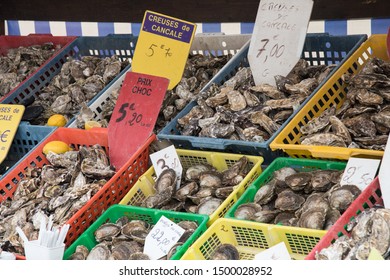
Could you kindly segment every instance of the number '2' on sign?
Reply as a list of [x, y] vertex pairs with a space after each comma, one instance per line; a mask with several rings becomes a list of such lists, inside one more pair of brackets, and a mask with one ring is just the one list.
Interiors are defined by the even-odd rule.
[[375, 177], [381, 160], [373, 159], [357, 158], [351, 157], [348, 162], [340, 182], [340, 185], [356, 185], [359, 189], [363, 191], [371, 182]]

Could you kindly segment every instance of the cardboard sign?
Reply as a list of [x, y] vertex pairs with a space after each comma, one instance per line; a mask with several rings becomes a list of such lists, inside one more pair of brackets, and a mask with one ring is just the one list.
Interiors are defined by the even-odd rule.
[[152, 260], [156, 260], [161, 258], [168, 254], [169, 250], [176, 244], [185, 231], [185, 230], [164, 216], [162, 216], [147, 236], [145, 240], [144, 253], [148, 255]]
[[149, 75], [132, 72], [128, 72], [126, 76], [111, 118], [108, 129], [109, 153], [111, 163], [117, 170], [125, 164], [126, 162], [151, 135], [157, 119], [167, 88], [169, 81], [168, 79]]
[[0, 104], [0, 165], [7, 156], [8, 153], [17, 130], [25, 109], [25, 107], [21, 105]]
[[170, 146], [150, 155], [150, 158], [152, 162], [156, 175], [159, 177], [163, 170], [164, 170], [168, 168], [175, 170], [177, 177], [177, 184], [176, 188], [179, 189], [180, 187], [181, 181], [181, 177], [183, 169], [178, 155], [174, 146], [172, 145]]
[[255, 255], [255, 260], [291, 260], [291, 258], [284, 242], [283, 242], [278, 243], [278, 244]]
[[377, 172], [380, 162], [380, 160], [375, 159], [357, 158], [351, 157], [348, 162], [343, 175], [340, 182], [340, 185], [356, 185], [362, 192], [373, 180]]
[[390, 136], [387, 141], [386, 147], [384, 153], [379, 171], [378, 176], [381, 191], [382, 195], [383, 203], [385, 207], [386, 208], [390, 207]]
[[171, 17], [150, 11], [146, 11], [144, 17], [136, 46], [132, 63], [132, 67], [133, 71], [168, 78], [170, 81], [168, 89], [174, 88], [181, 80], [196, 28], [196, 24]]
[[389, 58], [390, 56], [390, 28], [389, 26], [387, 37], [387, 52]]
[[275, 85], [274, 75], [279, 75], [286, 76], [292, 69], [298, 61], [301, 56], [302, 51], [313, 5], [313, 0], [261, 0], [258, 10], [254, 29], [248, 53], [248, 59], [256, 85], [263, 83], [267, 83], [271, 85]]
[[370, 253], [368, 257], [368, 260], [384, 260], [383, 256], [381, 254], [377, 249], [373, 248], [372, 248]]

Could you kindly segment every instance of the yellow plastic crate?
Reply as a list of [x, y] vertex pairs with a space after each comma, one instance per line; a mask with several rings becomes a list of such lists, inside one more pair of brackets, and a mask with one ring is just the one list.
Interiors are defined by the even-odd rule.
[[347, 84], [343, 82], [341, 78], [343, 74], [348, 73], [355, 75], [360, 71], [370, 58], [377, 57], [388, 61], [386, 41], [387, 35], [381, 34], [379, 35], [373, 35], [365, 42], [352, 54], [328, 80], [322, 87], [293, 118], [274, 140], [270, 145], [271, 150], [281, 149], [291, 157], [308, 158], [320, 158], [329, 159], [348, 160], [351, 156], [371, 158], [381, 158], [384, 152], [365, 149], [348, 148], [321, 146], [312, 146], [299, 144], [299, 140], [301, 136], [300, 128], [306, 124], [312, 119], [319, 116], [325, 109], [329, 108], [331, 104], [341, 107], [346, 97], [346, 90]]
[[[219, 244], [228, 243], [234, 245], [238, 250], [240, 254], [240, 260], [253, 260], [256, 254], [281, 242], [285, 243], [290, 255], [292, 259], [303, 259], [309, 254], [311, 250], [319, 241], [325, 235], [326, 231], [322, 231], [291, 227], [272, 225], [261, 223], [223, 218], [217, 220], [212, 226], [195, 241], [182, 257], [181, 260], [208, 260], [216, 248]], [[312, 240], [306, 239], [307, 235], [311, 236]]]
[[[222, 171], [237, 162], [243, 155], [224, 153], [176, 149], [177, 152], [183, 167], [183, 173], [188, 168], [194, 165], [207, 163], [213, 165], [217, 170]], [[251, 167], [250, 171], [244, 179], [235, 189], [223, 202], [209, 218], [207, 225], [209, 226], [219, 218], [222, 218], [230, 208], [244, 192], [248, 187], [262, 172], [261, 165], [263, 162], [263, 158], [258, 156], [246, 156], [249, 160], [250, 167]], [[153, 166], [144, 173], [121, 201], [120, 204], [125, 205], [133, 205], [138, 206], [149, 196], [155, 193], [153, 186], [156, 178]]]

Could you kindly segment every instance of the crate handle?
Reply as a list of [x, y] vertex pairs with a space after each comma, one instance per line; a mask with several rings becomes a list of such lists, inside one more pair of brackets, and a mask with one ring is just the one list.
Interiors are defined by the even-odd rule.
[[221, 150], [225, 150], [226, 146], [223, 139], [211, 139], [213, 140], [211, 143], [210, 139], [203, 137], [200, 138], [196, 137], [197, 138], [193, 137], [195, 139], [192, 139], [191, 143], [194, 148], [210, 149]]
[[335, 158], [342, 159], [348, 158], [354, 156], [354, 157], [375, 158], [381, 159], [383, 155], [383, 151], [371, 151], [371, 154], [369, 155], [364, 154], [361, 149], [344, 148], [340, 147], [332, 147], [331, 155], [329, 152], [329, 147], [327, 146], [316, 146], [310, 147], [306, 146], [308, 150], [311, 154], [313, 157], [320, 158], [329, 158], [329, 156], [331, 156]]
[[49, 36], [53, 37], [54, 36], [50, 33], [31, 33], [26, 36], [33, 37], [45, 36]]

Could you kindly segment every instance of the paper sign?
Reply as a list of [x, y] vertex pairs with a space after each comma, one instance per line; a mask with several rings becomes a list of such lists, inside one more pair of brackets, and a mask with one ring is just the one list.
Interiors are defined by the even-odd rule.
[[177, 184], [176, 188], [178, 189], [180, 188], [181, 178], [182, 173], [183, 169], [178, 155], [174, 146], [172, 145], [170, 146], [150, 155], [151, 160], [156, 174], [159, 177], [162, 172], [162, 171], [168, 168], [174, 169], [176, 171], [177, 179]]
[[108, 129], [109, 153], [111, 163], [117, 170], [125, 164], [138, 149], [142, 146], [152, 133], [154, 127], [169, 83], [168, 79], [149, 75], [132, 72], [128, 72], [126, 76], [110, 121]]
[[358, 158], [351, 157], [348, 162], [341, 180], [339, 185], [356, 185], [362, 191], [374, 180], [377, 171], [381, 160], [376, 159], [372, 159]]
[[133, 71], [168, 78], [170, 81], [168, 89], [171, 89], [180, 82], [188, 56], [196, 28], [196, 24], [161, 14], [150, 11], [146, 11], [143, 20], [138, 40], [136, 46], [132, 63], [132, 67]]
[[387, 35], [387, 52], [389, 58], [390, 56], [390, 27], [389, 27]]
[[185, 231], [185, 230], [164, 216], [162, 216], [159, 220], [149, 233], [145, 239], [144, 254], [147, 254], [152, 260], [156, 260], [168, 254], [169, 250], [176, 244]]
[[383, 203], [385, 207], [386, 208], [390, 207], [390, 136], [387, 141], [386, 147], [384, 153], [379, 171], [378, 176], [379, 181], [382, 195]]
[[278, 243], [278, 244], [255, 255], [255, 260], [291, 260], [291, 258], [284, 242], [283, 242]]
[[301, 55], [306, 35], [307, 27], [309, 22], [313, 4], [313, 0], [261, 0], [258, 10], [255, 24], [248, 53], [248, 58], [256, 86], [264, 82], [275, 86], [274, 76], [279, 75], [286, 76], [292, 69], [298, 61]]
[[368, 257], [368, 260], [384, 260], [384, 259], [381, 254], [377, 249], [373, 248], [372, 248], [370, 253]]
[[7, 156], [8, 153], [17, 130], [25, 109], [25, 107], [21, 105], [0, 104], [0, 165]]

